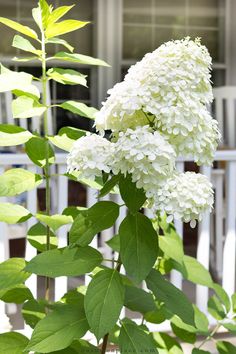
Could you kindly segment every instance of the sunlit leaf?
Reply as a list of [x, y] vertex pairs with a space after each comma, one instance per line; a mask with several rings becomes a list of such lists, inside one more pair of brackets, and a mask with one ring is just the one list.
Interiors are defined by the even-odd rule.
[[89, 107], [85, 104], [80, 102], [72, 101], [67, 101], [60, 104], [60, 107], [73, 113], [87, 118], [93, 119], [95, 118], [95, 114], [99, 111], [98, 110], [92, 107]]
[[54, 23], [50, 23], [48, 24], [45, 32], [46, 38], [50, 38], [74, 31], [83, 27], [89, 23], [76, 20], [65, 20], [60, 22]]
[[63, 84], [74, 85], [81, 85], [87, 87], [87, 82], [86, 78], [87, 76], [82, 74], [75, 70], [69, 69], [56, 68], [52, 68], [47, 71], [47, 73], [48, 77], [59, 83]]
[[48, 108], [44, 106], [38, 102], [33, 99], [29, 97], [23, 96], [21, 96], [12, 101], [12, 106], [13, 118], [24, 118], [37, 117], [41, 116], [46, 110]]
[[48, 138], [51, 142], [54, 145], [60, 148], [61, 149], [69, 152], [71, 149], [75, 141], [76, 140], [86, 135], [86, 131], [81, 130], [76, 128], [70, 127], [64, 127], [60, 129], [57, 135], [53, 136], [49, 136]]
[[10, 332], [8, 333], [4, 333], [0, 334], [0, 344], [1, 352], [5, 354], [16, 354], [23, 353], [24, 351], [24, 349], [27, 345], [29, 341], [28, 338], [19, 333], [15, 332]]
[[63, 46], [69, 50], [71, 52], [75, 51], [74, 50], [74, 47], [73, 47], [66, 41], [60, 38], [54, 37], [49, 39], [48, 40], [47, 38], [46, 43], [53, 44], [58, 44]]
[[23, 222], [29, 219], [32, 215], [28, 210], [21, 206], [16, 204], [8, 203], [0, 203], [0, 220], [1, 222], [5, 222], [9, 224], [14, 224]]
[[54, 231], [55, 231], [59, 228], [64, 225], [69, 224], [73, 222], [73, 218], [70, 216], [58, 214], [52, 215], [48, 215], [37, 213], [36, 216], [37, 219], [47, 225]]
[[20, 127], [14, 125], [6, 124], [0, 124], [0, 146], [13, 146], [20, 145], [27, 142], [32, 136], [32, 134], [28, 131]]
[[34, 54], [39, 55], [41, 54], [41, 50], [38, 50], [32, 45], [30, 41], [19, 35], [15, 35], [13, 39], [13, 41], [12, 46], [21, 50], [33, 53]]
[[63, 52], [58, 52], [58, 53], [54, 55], [55, 56], [49, 59], [57, 59], [65, 61], [73, 62], [81, 64], [93, 65], [104, 66], [109, 66], [106, 62], [100, 59], [95, 58], [88, 56], [80, 54], [75, 54]]
[[32, 29], [27, 26], [22, 25], [12, 20], [2, 17], [0, 17], [0, 23], [1, 23], [11, 28], [12, 29], [34, 39], [37, 39], [38, 37], [36, 32]]

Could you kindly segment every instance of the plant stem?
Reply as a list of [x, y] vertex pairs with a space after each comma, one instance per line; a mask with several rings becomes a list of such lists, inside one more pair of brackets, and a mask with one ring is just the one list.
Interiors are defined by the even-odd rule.
[[217, 325], [209, 335], [198, 347], [199, 350], [206, 342], [207, 342], [212, 339], [213, 335], [214, 336], [221, 326], [221, 325], [219, 322]]
[[[49, 143], [47, 138], [46, 137], [48, 134], [48, 107], [45, 112], [43, 117], [44, 121], [43, 128], [44, 126], [44, 138], [46, 138], [46, 154], [45, 158], [46, 162], [45, 164], [44, 171], [46, 182], [46, 215], [50, 215], [51, 204], [50, 195], [50, 177], [49, 154]], [[46, 63], [46, 58], [45, 39], [45, 35], [43, 29], [42, 32], [42, 39], [41, 43], [42, 53], [42, 102], [44, 106], [47, 106], [47, 86]], [[45, 300], [49, 300], [50, 296], [50, 278], [46, 276], [45, 293]], [[50, 251], [50, 230], [49, 226], [47, 226], [46, 231], [46, 249]]]
[[[103, 338], [102, 348], [101, 350], [101, 354], [105, 354], [106, 352], [106, 350], [108, 342], [109, 333], [107, 333]], [[117, 261], [116, 260], [117, 264], [115, 269], [116, 269], [119, 273], [122, 265], [120, 254]]]

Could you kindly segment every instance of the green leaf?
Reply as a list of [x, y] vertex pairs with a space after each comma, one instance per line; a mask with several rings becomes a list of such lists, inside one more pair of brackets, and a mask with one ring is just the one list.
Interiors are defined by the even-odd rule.
[[12, 101], [12, 106], [13, 118], [24, 118], [39, 117], [45, 112], [47, 108], [38, 102], [33, 99], [29, 97], [25, 96], [22, 95]]
[[10, 203], [0, 203], [0, 220], [1, 222], [5, 222], [9, 224], [12, 224], [21, 223], [29, 219], [32, 215], [28, 210], [23, 207], [22, 206]]
[[43, 30], [44, 29], [46, 28], [48, 23], [49, 17], [52, 11], [52, 7], [51, 5], [49, 6], [46, 0], [39, 0], [39, 6], [41, 14], [41, 18], [43, 26]]
[[69, 152], [71, 149], [75, 141], [76, 140], [86, 135], [86, 131], [81, 130], [76, 128], [70, 127], [64, 127], [59, 130], [58, 135], [52, 136], [51, 137], [49, 136], [48, 138], [52, 144], [60, 148], [61, 149]]
[[116, 203], [109, 201], [100, 201], [92, 206], [92, 207], [84, 211], [81, 211], [74, 221], [69, 234], [70, 239], [70, 243], [75, 243], [83, 247], [89, 244], [92, 240], [95, 235], [100, 232], [111, 227], [115, 222], [119, 215], [119, 207]]
[[35, 299], [31, 299], [24, 304], [22, 308], [22, 315], [27, 325], [28, 325], [32, 328], [34, 328], [38, 322], [44, 318], [46, 316], [45, 303], [43, 300], [36, 301]]
[[144, 314], [151, 311], [155, 311], [156, 307], [154, 300], [151, 294], [143, 290], [143, 289], [132, 286], [125, 286], [125, 298], [124, 305], [131, 310], [134, 311], [140, 312]]
[[87, 292], [85, 296], [85, 310], [87, 319], [92, 331], [95, 335], [97, 339], [100, 339], [114, 327], [117, 321], [124, 302], [124, 288], [121, 277], [118, 272], [114, 269], [105, 269], [96, 274], [90, 283], [88, 287]]
[[73, 341], [75, 339], [82, 337], [87, 332], [88, 328], [88, 324], [85, 315], [84, 311], [81, 305], [69, 305], [65, 304], [55, 308], [55, 310], [38, 322], [33, 332], [32, 337], [25, 351], [37, 351], [41, 353], [50, 353], [53, 351], [60, 350], [68, 347]]
[[236, 346], [235, 346], [229, 342], [225, 341], [218, 341], [216, 344], [217, 349], [219, 353], [220, 354], [235, 354], [236, 352]]
[[58, 52], [58, 53], [54, 55], [55, 56], [49, 59], [56, 59], [66, 61], [73, 62], [81, 64], [89, 65], [108, 66], [110, 66], [104, 61], [99, 59], [84, 55], [80, 54], [75, 54], [63, 52]]
[[172, 337], [165, 333], [158, 332], [154, 332], [152, 335], [154, 340], [157, 345], [158, 353], [161, 354], [183, 354], [183, 352], [179, 343]]
[[6, 333], [0, 334], [0, 344], [1, 352], [5, 354], [16, 354], [23, 353], [24, 351], [24, 349], [27, 345], [29, 341], [28, 338], [27, 338], [21, 334], [16, 332], [8, 332], [10, 333]]
[[[45, 167], [46, 163], [47, 149], [48, 149], [47, 145], [48, 143], [45, 139], [38, 137], [34, 137], [32, 138], [26, 142], [25, 146], [25, 150], [30, 160], [40, 167]], [[53, 164], [55, 161], [55, 157], [54, 152], [50, 144], [49, 146], [49, 164]]]
[[72, 9], [75, 5], [70, 5], [72, 6], [62, 6], [57, 8], [53, 11], [51, 13], [48, 19], [48, 22], [52, 24], [59, 20], [62, 17]]
[[151, 221], [144, 214], [138, 213], [134, 215], [129, 214], [123, 221], [120, 226], [119, 230], [120, 240], [120, 254], [122, 262], [128, 274], [136, 283], [140, 283], [148, 274], [155, 263], [158, 255], [158, 238], [156, 232], [153, 227]]
[[200, 349], [194, 348], [192, 352], [192, 354], [212, 354], [208, 351], [202, 350]]
[[231, 296], [232, 304], [233, 311], [236, 312], [236, 293]]
[[81, 28], [88, 24], [90, 22], [84, 22], [76, 20], [66, 20], [56, 23], [49, 23], [46, 29], [45, 34], [47, 39], [53, 37], [62, 35], [66, 33], [69, 33], [76, 30]]
[[37, 60], [39, 58], [36, 56], [29, 56], [27, 57], [16, 57], [12, 58], [12, 61], [21, 62], [28, 62]]
[[38, 37], [36, 32], [27, 26], [22, 25], [12, 20], [2, 17], [0, 17], [0, 23], [1, 23], [11, 28], [12, 29], [34, 39], [37, 39]]
[[34, 298], [31, 292], [25, 285], [21, 284], [20, 284], [15, 287], [7, 291], [1, 298], [1, 300], [7, 303], [12, 303], [21, 304], [25, 302], [26, 300]]
[[13, 146], [20, 145], [26, 143], [30, 138], [31, 140], [32, 135], [30, 132], [20, 127], [14, 125], [6, 124], [0, 124], [0, 146]]
[[71, 52], [75, 51], [74, 50], [74, 47], [73, 47], [66, 41], [60, 38], [54, 37], [49, 39], [48, 40], [47, 38], [46, 43], [51, 44], [63, 45], [65, 47]]
[[[47, 250], [47, 234], [46, 227], [39, 222], [38, 222], [29, 229], [27, 234], [27, 238], [28, 242], [40, 252], [43, 252]], [[57, 238], [54, 233], [50, 230], [50, 249], [54, 249], [57, 248], [57, 244], [58, 244]]]
[[151, 336], [148, 335], [142, 328], [138, 326], [133, 322], [131, 320], [125, 319], [126, 320], [122, 320], [122, 325], [119, 338], [119, 344], [121, 352], [121, 354], [126, 353], [132, 353], [139, 354], [142, 352], [147, 352], [154, 353], [158, 354], [159, 353], [157, 349], [154, 341]]
[[72, 342], [72, 343], [68, 348], [58, 351], [49, 353], [52, 354], [87, 354], [85, 353], [99, 354], [101, 353], [99, 349], [88, 342], [84, 340], [76, 340]]
[[30, 41], [19, 35], [15, 35], [13, 39], [13, 41], [12, 46], [21, 50], [29, 52], [34, 54], [38, 56], [41, 54], [41, 50], [38, 50], [32, 45]]
[[201, 312], [197, 306], [193, 305], [194, 309], [194, 313], [195, 325], [197, 329], [197, 332], [204, 335], [208, 334], [209, 330], [208, 331], [209, 323], [208, 318], [206, 316], [203, 312]]
[[69, 224], [73, 222], [73, 218], [70, 216], [58, 214], [52, 215], [48, 215], [37, 213], [36, 216], [37, 219], [43, 223], [49, 226], [54, 232], [59, 228], [64, 225]]
[[139, 189], [137, 188], [135, 183], [132, 182], [132, 180], [131, 175], [127, 175], [126, 177], [122, 175], [121, 174], [119, 183], [120, 193], [122, 198], [132, 214], [138, 211], [143, 205], [146, 200], [146, 196], [144, 191], [143, 189]]
[[88, 246], [89, 247], [79, 247], [69, 248], [69, 247], [58, 249], [50, 250], [42, 253], [33, 258], [31, 261], [29, 261], [25, 269], [30, 272], [39, 275], [47, 276], [53, 278], [61, 276], [78, 276], [83, 275], [92, 271], [96, 266], [100, 265], [103, 259], [100, 253], [96, 250]]
[[208, 301], [208, 310], [211, 315], [218, 320], [221, 320], [225, 318], [227, 314], [223, 306], [219, 300], [214, 294]]
[[80, 207], [70, 206], [72, 207], [68, 207], [63, 210], [62, 214], [64, 215], [71, 216], [75, 221], [75, 219], [81, 211], [82, 210], [86, 210], [88, 209], [84, 207]]
[[26, 170], [19, 168], [14, 168], [16, 169], [12, 169], [8, 170], [1, 175], [0, 176], [0, 196], [14, 196], [33, 189], [35, 188], [42, 183], [42, 178], [38, 175]]
[[163, 236], [159, 236], [159, 246], [166, 256], [176, 261], [181, 264], [182, 264], [184, 256], [183, 245], [181, 241], [178, 236], [176, 237], [171, 236], [173, 235], [167, 235]]
[[164, 302], [167, 309], [174, 314], [178, 316], [186, 323], [195, 326], [194, 315], [194, 310], [192, 305], [188, 299], [185, 294], [168, 281], [156, 270], [152, 269], [146, 280], [148, 288], [153, 292], [158, 301]]
[[120, 175], [115, 175], [113, 176], [106, 182], [101, 190], [100, 189], [99, 197], [103, 197], [109, 193], [112, 192], [112, 191], [116, 185], [119, 181], [120, 177]]
[[112, 250], [119, 253], [120, 251], [120, 238], [119, 234], [117, 235], [116, 235], [110, 239], [111, 240], [106, 241], [107, 245], [112, 248]]
[[[223, 305], [225, 306], [226, 312], [229, 312], [231, 308], [231, 304], [230, 299], [227, 293], [226, 292], [219, 284], [215, 283], [213, 284], [213, 288], [216, 294]], [[233, 296], [232, 299], [233, 301]]]
[[35, 22], [38, 26], [41, 32], [43, 32], [44, 27], [43, 25], [42, 12], [40, 6], [36, 7], [38, 8], [33, 8], [32, 11], [32, 16]]
[[97, 111], [98, 110], [92, 107], [88, 107], [86, 104], [74, 101], [67, 101], [59, 105], [60, 107], [73, 113], [81, 116], [86, 118], [93, 119], [95, 118], [95, 115]]
[[196, 334], [188, 331], [185, 329], [181, 328], [177, 326], [173, 323], [171, 323], [171, 327], [175, 336], [176, 336], [181, 340], [187, 343], [189, 343], [194, 344], [196, 341]]
[[47, 71], [47, 73], [48, 77], [59, 83], [63, 84], [74, 85], [81, 85], [87, 87], [87, 81], [86, 79], [87, 75], [84, 75], [75, 70], [69, 69], [56, 68], [52, 68]]
[[25, 282], [30, 275], [30, 274], [24, 271], [25, 265], [25, 260], [20, 258], [11, 258], [6, 261], [0, 264], [0, 297], [1, 297], [6, 294], [6, 292]]

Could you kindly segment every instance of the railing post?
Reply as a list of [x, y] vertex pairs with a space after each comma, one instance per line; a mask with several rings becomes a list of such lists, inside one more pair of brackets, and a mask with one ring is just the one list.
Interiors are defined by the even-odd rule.
[[235, 228], [236, 212], [236, 185], [235, 181], [236, 171], [236, 161], [229, 161], [227, 170], [226, 179], [226, 196], [227, 200], [226, 229], [226, 236], [223, 254], [223, 276], [222, 283], [223, 287], [228, 294], [231, 295], [235, 292], [235, 262], [236, 258], [235, 254], [236, 250], [236, 232]]
[[[209, 212], [204, 215], [202, 222], [199, 223], [198, 243], [197, 250], [197, 260], [207, 269], [209, 269], [210, 253], [210, 214]], [[202, 312], [207, 313], [208, 291], [207, 287], [200, 285], [196, 285], [196, 304]], [[211, 167], [207, 166], [203, 166], [201, 169], [201, 173], [205, 174], [211, 180]]]

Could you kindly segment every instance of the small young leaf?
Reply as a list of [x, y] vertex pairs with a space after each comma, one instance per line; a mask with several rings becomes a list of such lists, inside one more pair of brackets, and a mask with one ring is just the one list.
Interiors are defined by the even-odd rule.
[[192, 305], [184, 293], [168, 281], [156, 270], [152, 269], [146, 280], [148, 288], [152, 291], [157, 299], [165, 304], [166, 308], [171, 312], [175, 314], [181, 318], [185, 323], [195, 326], [194, 315], [194, 309]]
[[66, 248], [50, 250], [42, 253], [33, 258], [27, 265], [25, 269], [30, 272], [39, 275], [47, 276], [53, 278], [61, 276], [78, 276], [83, 275], [90, 272], [97, 266], [101, 264], [103, 258], [100, 253], [96, 250], [88, 246], [89, 247], [77, 248], [79, 247], [71, 248], [66, 247]]
[[26, 264], [24, 259], [20, 258], [11, 258], [6, 261], [0, 264], [0, 298], [4, 295], [10, 290], [23, 283], [27, 280], [30, 275], [30, 274], [24, 271], [25, 265]]
[[147, 352], [154, 353], [158, 354], [159, 353], [156, 347], [156, 345], [152, 337], [147, 334], [142, 328], [132, 321], [127, 319], [123, 319], [125, 320], [122, 320], [122, 325], [119, 337], [119, 344], [121, 352], [121, 354], [128, 353], [139, 354], [146, 351]]
[[35, 31], [28, 27], [20, 24], [12, 20], [2, 17], [0, 17], [0, 23], [1, 23], [11, 28], [12, 29], [34, 39], [38, 39], [37, 33]]
[[218, 320], [221, 320], [225, 318], [227, 314], [225, 311], [225, 310], [218, 298], [214, 294], [208, 301], [208, 310], [211, 315]]
[[[229, 312], [231, 308], [231, 302], [229, 297], [225, 290], [219, 285], [220, 284], [215, 283], [213, 284], [213, 288], [216, 294], [223, 305], [225, 306], [226, 312]], [[233, 302], [233, 295], [232, 297], [232, 304]]]
[[64, 127], [59, 130], [58, 135], [53, 136], [49, 136], [48, 138], [52, 144], [60, 148], [61, 149], [69, 152], [71, 149], [75, 141], [76, 140], [86, 135], [86, 131], [81, 130], [76, 128], [70, 127]]
[[55, 310], [38, 322], [33, 332], [32, 337], [28, 345], [25, 350], [28, 351], [35, 351], [43, 353], [49, 353], [66, 348], [72, 343], [74, 339], [82, 337], [86, 333], [88, 329], [88, 325], [83, 308], [79, 305], [69, 305], [65, 304], [55, 308]]
[[59, 7], [52, 11], [48, 19], [48, 22], [51, 24], [55, 23], [57, 21], [61, 18], [67, 13], [75, 6], [73, 5], [69, 6], [63, 6]]
[[8, 170], [1, 175], [0, 176], [0, 196], [14, 196], [33, 189], [35, 188], [42, 183], [42, 177], [29, 171], [19, 168], [14, 168], [16, 169], [12, 169]]
[[115, 175], [110, 178], [112, 179], [110, 179], [105, 183], [103, 187], [100, 191], [99, 196], [100, 198], [103, 197], [112, 191], [116, 185], [119, 181], [120, 177], [120, 175]]
[[175, 338], [172, 337], [165, 333], [158, 332], [154, 332], [152, 335], [154, 340], [157, 345], [157, 348], [159, 353], [167, 354], [184, 354], [179, 343], [177, 342]]
[[22, 308], [22, 315], [27, 325], [28, 325], [32, 328], [34, 328], [39, 321], [43, 319], [46, 315], [45, 304], [43, 301], [36, 301], [35, 299], [31, 299], [24, 304]]
[[12, 46], [18, 49], [32, 53], [38, 56], [39, 55], [41, 54], [41, 50], [37, 50], [31, 43], [30, 41], [19, 35], [15, 35], [13, 39], [13, 41]]
[[54, 37], [49, 39], [48, 40], [47, 38], [46, 43], [51, 44], [57, 44], [62, 45], [66, 48], [71, 52], [75, 51], [74, 50], [74, 47], [73, 47], [66, 41], [60, 38]]
[[46, 164], [47, 148], [49, 149], [49, 163], [52, 164], [55, 162], [55, 157], [54, 152], [51, 146], [47, 147], [48, 142], [44, 139], [39, 137], [34, 137], [27, 141], [25, 145], [25, 150], [30, 159], [37, 165], [40, 167], [45, 167]]
[[30, 138], [31, 140], [32, 135], [30, 132], [20, 127], [14, 125], [6, 124], [0, 124], [0, 146], [13, 146], [20, 145], [26, 143]]
[[47, 108], [38, 102], [33, 99], [29, 97], [25, 96], [22, 95], [12, 101], [12, 106], [13, 118], [24, 118], [39, 117], [45, 112]]
[[21, 223], [29, 219], [32, 215], [28, 210], [23, 207], [22, 206], [10, 203], [0, 203], [0, 220], [1, 222], [5, 222], [9, 224], [12, 224]]
[[100, 232], [111, 227], [115, 222], [119, 215], [119, 207], [116, 203], [109, 201], [102, 201], [95, 204], [90, 208], [84, 211], [81, 211], [79, 215], [76, 218], [71, 228], [69, 236], [70, 236], [70, 243], [75, 243], [83, 247], [89, 244], [92, 240], [95, 235]]
[[87, 87], [87, 82], [86, 78], [87, 76], [82, 74], [75, 70], [69, 69], [56, 68], [52, 68], [47, 71], [47, 73], [48, 77], [59, 83], [67, 85], [81, 85]]
[[[29, 229], [27, 233], [27, 238], [28, 242], [40, 252], [43, 252], [47, 250], [47, 234], [46, 227], [40, 223], [38, 222]], [[57, 248], [58, 241], [57, 238], [54, 233], [50, 230], [50, 249], [53, 249]]]
[[105, 269], [96, 274], [90, 283], [88, 287], [87, 292], [85, 296], [85, 313], [92, 331], [95, 335], [97, 339], [100, 339], [114, 327], [117, 321], [124, 302], [124, 288], [121, 277], [118, 272], [114, 269]]
[[104, 61], [99, 59], [84, 55], [80, 54], [75, 54], [63, 52], [58, 52], [58, 53], [54, 55], [55, 56], [49, 59], [57, 59], [66, 61], [73, 62], [81, 64], [91, 65], [106, 66], [110, 66]]
[[54, 232], [59, 228], [62, 226], [69, 224], [73, 222], [73, 218], [70, 216], [58, 214], [52, 215], [48, 215], [37, 213], [36, 216], [37, 219], [43, 223], [49, 226]]
[[21, 334], [16, 332], [8, 332], [10, 333], [6, 333], [0, 334], [0, 344], [1, 352], [5, 354], [16, 354], [23, 353], [25, 348], [27, 345], [29, 341], [28, 338], [27, 338]]
[[121, 175], [119, 183], [119, 185], [121, 196], [131, 213], [134, 213], [138, 211], [143, 205], [146, 200], [146, 196], [144, 190], [142, 189], [138, 189], [132, 179], [131, 175], [127, 175], [126, 177], [122, 175]]
[[33, 298], [33, 296], [31, 292], [25, 285], [21, 284], [20, 284], [15, 287], [7, 291], [1, 298], [1, 300], [7, 303], [12, 303], [21, 304], [25, 302], [25, 301]]
[[138, 213], [134, 215], [129, 214], [123, 221], [120, 226], [119, 230], [120, 240], [120, 253], [122, 262], [127, 272], [130, 276], [137, 284], [146, 278], [152, 267], [155, 263], [158, 255], [158, 238], [156, 232], [153, 227], [151, 222], [144, 214]]
[[49, 6], [46, 0], [39, 0], [39, 6], [41, 14], [41, 18], [43, 26], [43, 29], [46, 29], [48, 23], [49, 17], [52, 11], [52, 7], [51, 5]]
[[131, 310], [134, 311], [140, 312], [144, 314], [148, 312], [154, 311], [156, 310], [156, 306], [153, 298], [151, 294], [143, 290], [143, 289], [132, 286], [125, 286], [125, 298], [124, 305]]
[[95, 118], [95, 115], [97, 111], [98, 110], [92, 107], [88, 107], [86, 104], [78, 102], [72, 101], [67, 101], [61, 104], [60, 103], [60, 107], [73, 113], [81, 116], [86, 118], [93, 119]]
[[88, 24], [90, 22], [84, 22], [76, 20], [66, 20], [56, 23], [50, 23], [48, 24], [45, 32], [46, 38], [51, 38], [53, 37], [62, 35], [66, 33], [69, 33], [76, 30], [81, 28]]
[[219, 353], [220, 354], [235, 354], [236, 352], [236, 346], [235, 346], [229, 342], [225, 341], [218, 341], [216, 345], [217, 349]]

